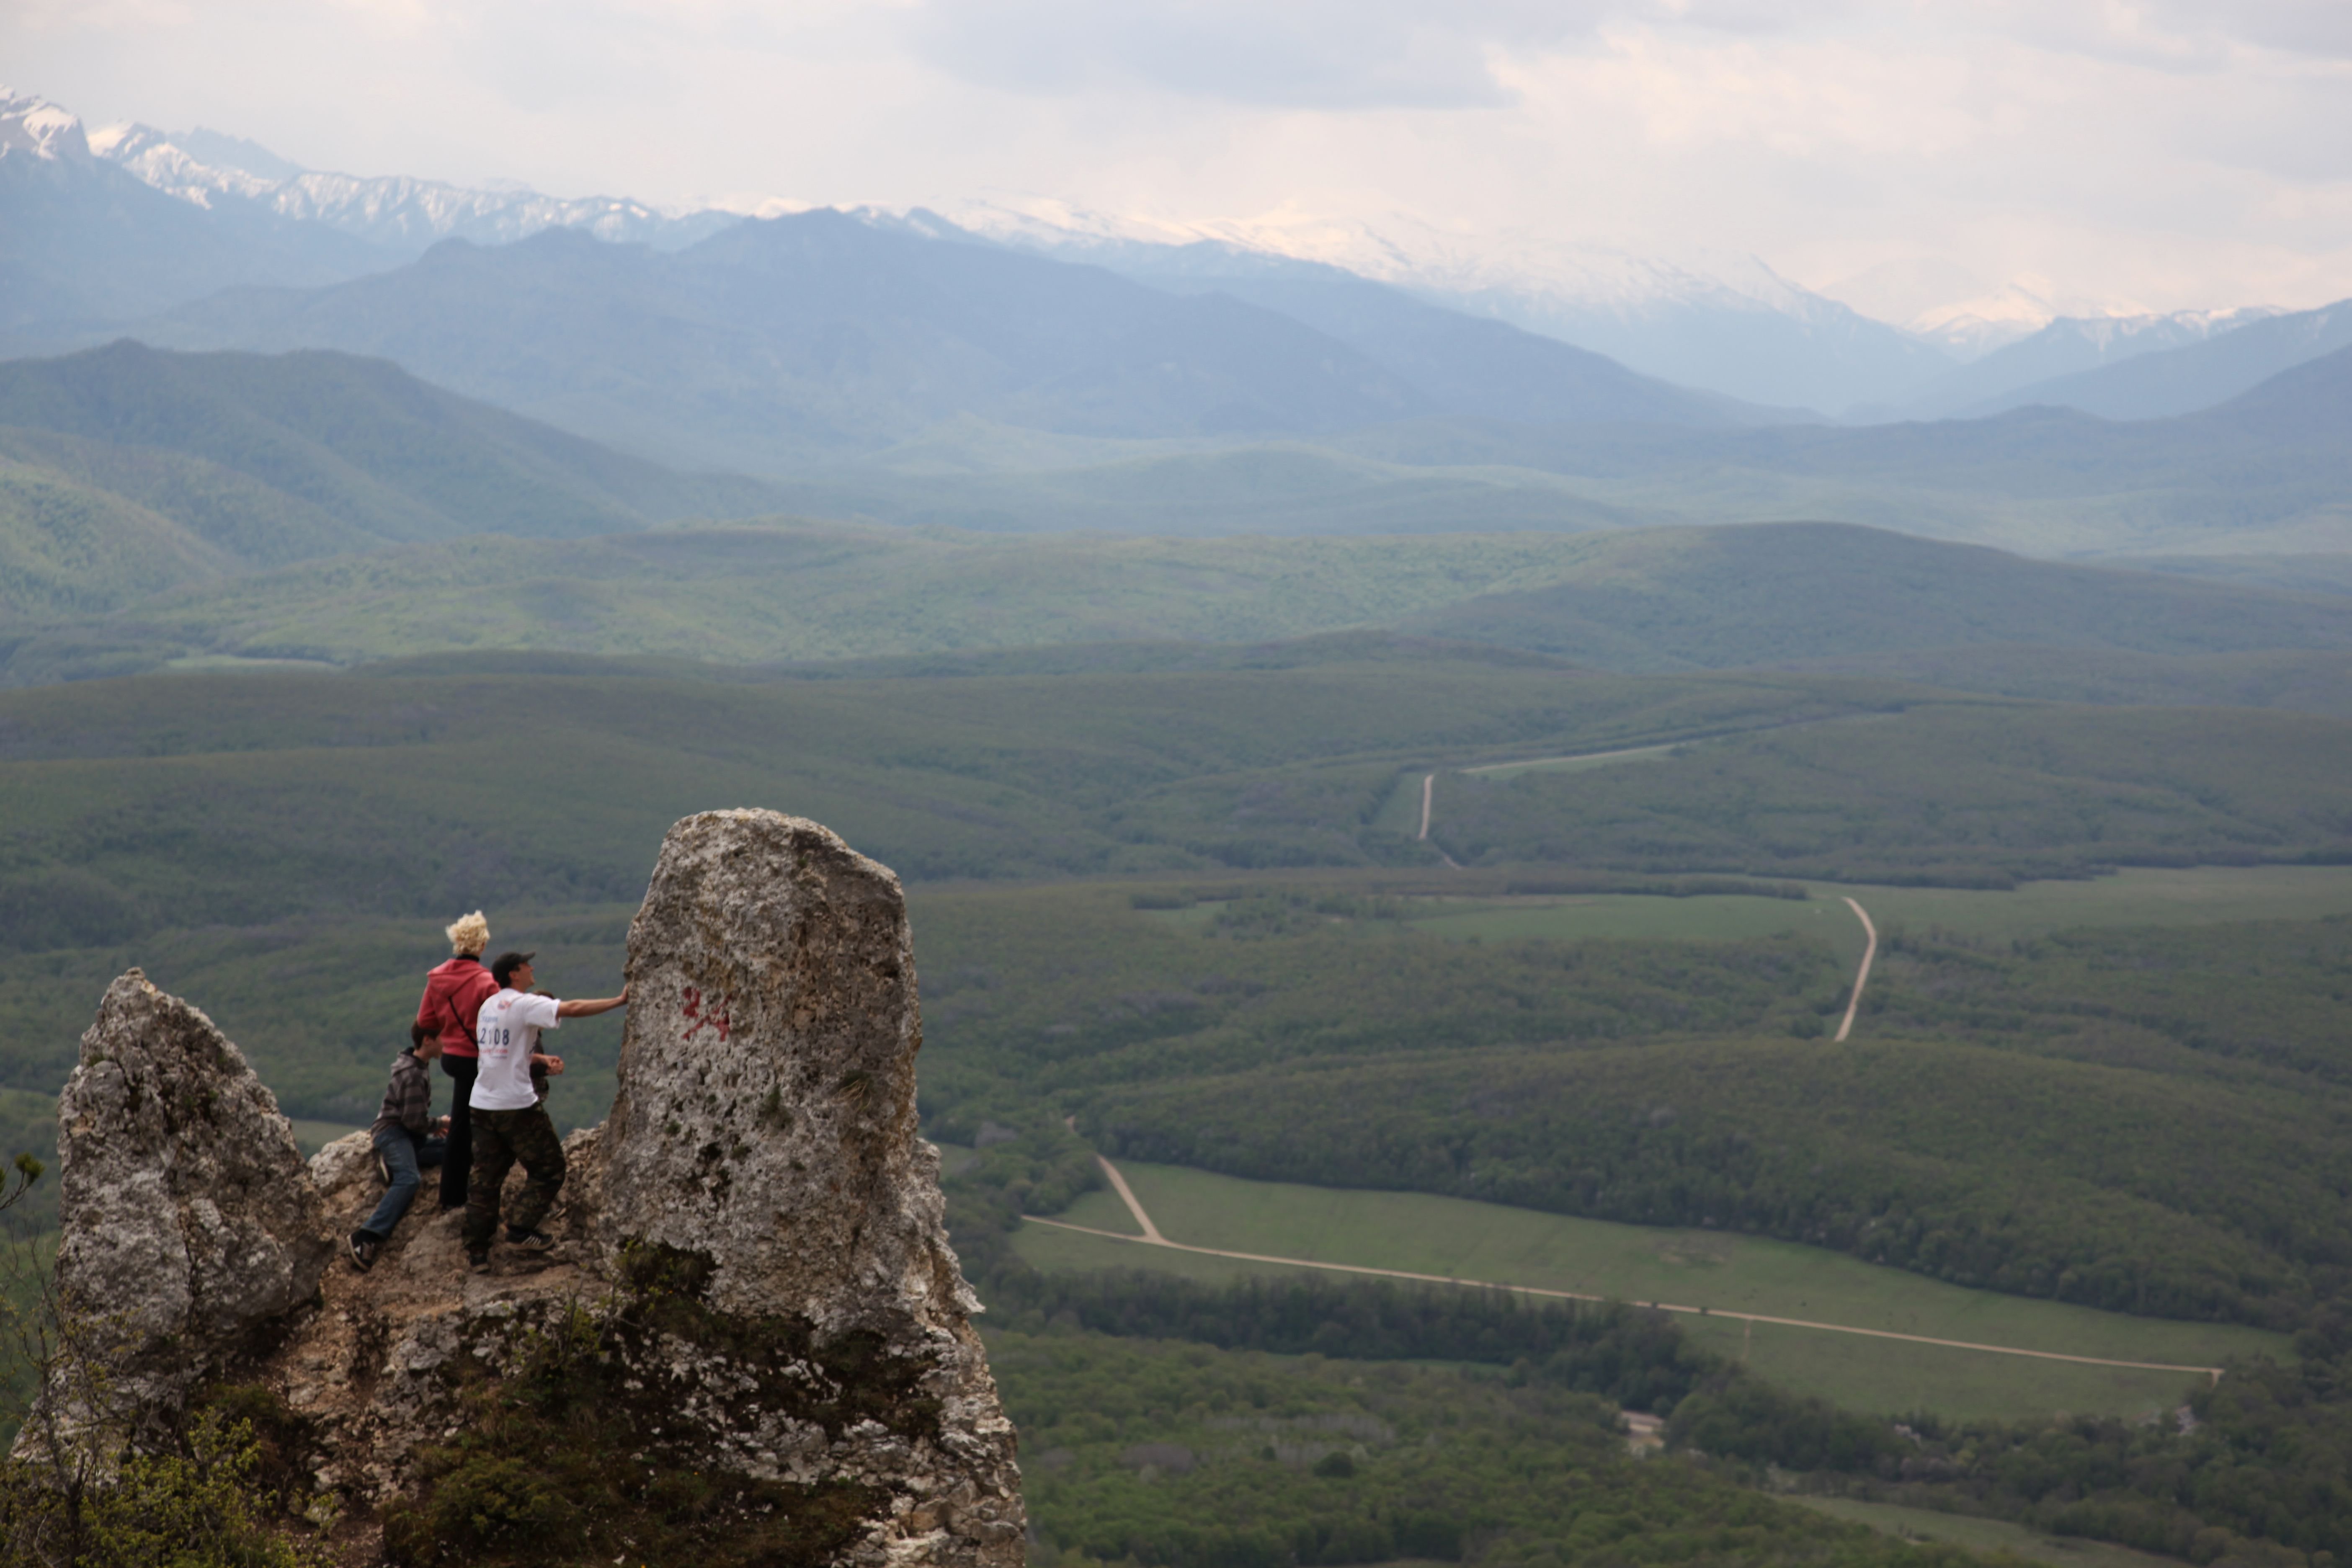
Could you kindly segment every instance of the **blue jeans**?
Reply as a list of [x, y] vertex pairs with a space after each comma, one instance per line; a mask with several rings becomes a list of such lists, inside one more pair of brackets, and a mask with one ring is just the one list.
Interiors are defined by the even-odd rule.
[[362, 1229], [380, 1241], [386, 1241], [408, 1208], [421, 1184], [420, 1168], [441, 1164], [446, 1152], [446, 1141], [436, 1134], [415, 1140], [403, 1128], [394, 1127], [374, 1134], [374, 1147], [389, 1171], [390, 1180], [382, 1200]]

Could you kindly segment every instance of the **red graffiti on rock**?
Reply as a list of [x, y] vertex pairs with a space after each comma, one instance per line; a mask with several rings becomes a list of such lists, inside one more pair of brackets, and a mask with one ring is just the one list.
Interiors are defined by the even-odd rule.
[[704, 996], [696, 987], [686, 987], [681, 1016], [692, 1021], [684, 1037], [689, 1039], [706, 1026], [712, 1028], [721, 1043], [727, 1042], [730, 1030], [730, 1000], [723, 996], [714, 998], [706, 1009]]

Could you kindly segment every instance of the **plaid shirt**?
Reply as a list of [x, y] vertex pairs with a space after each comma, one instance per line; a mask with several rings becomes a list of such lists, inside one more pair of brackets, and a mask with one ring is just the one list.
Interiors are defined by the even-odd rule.
[[395, 1126], [408, 1132], [413, 1138], [424, 1138], [432, 1129], [431, 1105], [432, 1090], [427, 1064], [411, 1049], [404, 1049], [394, 1063], [382, 1106], [371, 1131], [372, 1137]]

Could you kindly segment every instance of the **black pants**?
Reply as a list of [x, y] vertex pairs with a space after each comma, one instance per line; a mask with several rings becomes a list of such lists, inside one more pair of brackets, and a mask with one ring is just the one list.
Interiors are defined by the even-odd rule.
[[455, 1057], [445, 1053], [440, 1058], [442, 1069], [455, 1083], [446, 1152], [441, 1171], [440, 1205], [444, 1209], [463, 1206], [467, 1203], [472, 1159], [470, 1095], [478, 1071], [478, 1059], [474, 1057]]
[[476, 1163], [464, 1226], [465, 1244], [470, 1252], [489, 1247], [499, 1224], [502, 1185], [513, 1164], [520, 1159], [529, 1178], [513, 1208], [505, 1216], [510, 1230], [533, 1231], [558, 1198], [568, 1171], [561, 1139], [542, 1106], [535, 1105], [518, 1110], [478, 1111], [475, 1130]]

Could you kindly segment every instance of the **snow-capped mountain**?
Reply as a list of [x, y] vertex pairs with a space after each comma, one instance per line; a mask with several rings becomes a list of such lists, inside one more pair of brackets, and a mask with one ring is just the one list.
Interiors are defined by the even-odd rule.
[[1402, 216], [1375, 226], [1283, 215], [1271, 219], [1169, 223], [1098, 215], [1048, 201], [951, 207], [948, 216], [956, 226], [1016, 247], [1130, 271], [1151, 253], [1192, 247], [1194, 256], [1257, 257], [1324, 264], [1400, 288], [1436, 304], [1490, 318], [1610, 356], [1643, 374], [1760, 404], [1832, 410], [1908, 395], [1954, 367], [1944, 352], [1790, 282], [1756, 257], [1713, 252], [1669, 261], [1602, 246], [1564, 243], [1532, 235], [1465, 236]]
[[[2042, 279], [2018, 279], [1995, 289], [1919, 311], [1903, 324], [1915, 335], [1938, 343], [1969, 363], [2053, 333], [2036, 353], [2046, 353], [2061, 340], [2081, 344], [2084, 350], [2113, 358], [2189, 342], [2273, 312], [2263, 306], [2219, 310], [2152, 312], [2131, 301], [2056, 297]], [[2095, 357], [2068, 368], [2085, 369], [2099, 362]]]
[[2061, 317], [1958, 370], [1899, 410], [1899, 417], [1916, 419], [1988, 413], [2019, 389], [2097, 369], [2138, 356], [2206, 341], [2282, 313], [2276, 307], [2258, 306], [2230, 310]]
[[25, 156], [53, 163], [62, 158], [88, 158], [89, 150], [80, 121], [68, 110], [37, 97], [19, 94], [0, 84], [0, 157]]
[[1901, 324], [1915, 336], [1939, 345], [1965, 363], [1972, 363], [2036, 334], [2064, 317], [2064, 310], [2040, 292], [2022, 282], [2011, 282], [1995, 289], [1925, 310]]
[[1958, 412], [1972, 418], [2036, 404], [2072, 407], [2112, 420], [2154, 419], [2181, 415], [2225, 402], [2292, 368], [2352, 348], [2352, 300], [2309, 310], [2288, 312], [2268, 310], [2186, 314], [2182, 320], [2154, 318], [2156, 324], [2125, 343], [2146, 345], [2146, 352], [2121, 354], [2082, 370], [2039, 379], [1973, 403]]
[[111, 325], [219, 289], [243, 284], [312, 284], [380, 268], [394, 259], [351, 236], [280, 218], [262, 208], [208, 214], [163, 195], [94, 153], [81, 121], [67, 109], [40, 98], [0, 89], [0, 331], [11, 334], [7, 347], [21, 352], [102, 334]]
[[228, 204], [246, 204], [290, 220], [319, 223], [401, 254], [414, 254], [441, 239], [459, 237], [483, 245], [509, 243], [551, 227], [578, 228], [610, 241], [640, 241], [676, 249], [737, 221], [734, 214], [707, 211], [674, 215], [624, 197], [561, 198], [525, 190], [482, 190], [403, 176], [367, 177], [296, 169], [290, 163], [249, 143], [240, 158], [236, 140], [209, 132], [173, 133], [134, 122], [101, 128], [88, 138], [91, 152], [128, 171], [153, 188], [208, 210]]

